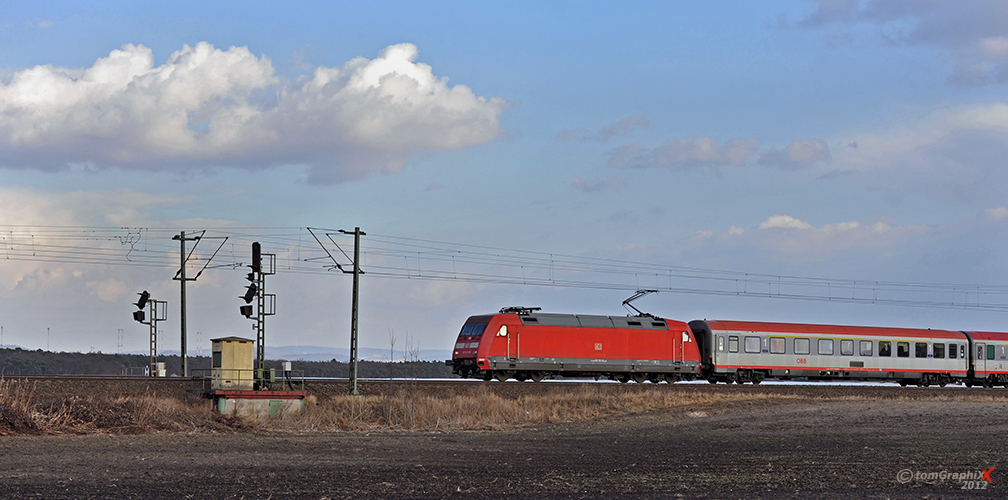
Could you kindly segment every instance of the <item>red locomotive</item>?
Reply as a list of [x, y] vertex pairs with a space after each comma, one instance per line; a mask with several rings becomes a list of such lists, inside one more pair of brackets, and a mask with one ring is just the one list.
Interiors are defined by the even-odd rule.
[[622, 381], [653, 382], [692, 379], [700, 372], [700, 357], [698, 345], [686, 323], [647, 315], [623, 317], [538, 313], [539, 308], [514, 307], [502, 309], [499, 314], [469, 317], [461, 330], [449, 365], [453, 367], [453, 372], [464, 377], [505, 380], [511, 378], [537, 381], [554, 376], [609, 378]]
[[641, 313], [629, 317], [539, 313], [540, 308], [512, 307], [495, 314], [469, 317], [460, 333], [449, 366], [463, 378], [534, 380], [557, 376], [607, 378], [624, 382], [673, 382], [698, 377], [712, 382], [758, 383], [766, 378], [825, 380], [881, 380], [922, 386], [956, 384], [1008, 387], [1008, 333], [731, 321], [698, 320], [686, 323]]

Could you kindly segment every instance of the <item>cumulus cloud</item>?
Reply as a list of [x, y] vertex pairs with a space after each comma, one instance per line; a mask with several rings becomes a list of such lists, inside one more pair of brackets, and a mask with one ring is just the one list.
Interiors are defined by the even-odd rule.
[[571, 187], [580, 191], [589, 192], [597, 191], [618, 186], [618, 181], [616, 178], [602, 179], [583, 179], [577, 176], [571, 183]]
[[774, 215], [760, 223], [753, 237], [755, 243], [772, 248], [782, 253], [806, 255], [824, 255], [840, 251], [859, 249], [888, 250], [895, 244], [928, 232], [928, 227], [919, 225], [893, 226], [890, 218], [881, 218], [871, 222], [850, 221], [823, 225], [818, 227], [794, 217], [786, 215]]
[[646, 116], [641, 114], [636, 114], [624, 118], [615, 123], [604, 126], [596, 132], [592, 132], [585, 128], [570, 129], [566, 129], [556, 134], [553, 138], [561, 142], [569, 142], [578, 141], [582, 142], [591, 141], [606, 142], [614, 138], [628, 136], [638, 129], [647, 127], [650, 123]]
[[216, 166], [261, 168], [282, 164], [307, 164], [311, 181], [332, 182], [361, 178], [376, 170], [394, 172], [402, 169], [413, 155], [424, 150], [455, 150], [483, 143], [500, 136], [499, 116], [510, 105], [502, 99], [477, 96], [466, 85], [449, 86], [447, 78], [435, 76], [430, 66], [416, 61], [419, 50], [410, 43], [388, 46], [373, 59], [358, 57], [339, 67], [322, 67], [292, 83], [278, 78], [268, 57], [255, 55], [246, 47], [217, 48], [204, 41], [171, 53], [163, 65], [155, 66], [153, 52], [145, 46], [128, 44], [95, 62], [91, 67], [76, 71], [42, 65], [16, 71], [7, 83], [0, 86], [0, 165], [8, 168], [29, 167], [52, 170], [76, 163], [96, 166], [159, 170]]
[[809, 167], [818, 162], [830, 162], [831, 156], [827, 145], [824, 141], [817, 139], [805, 141], [793, 141], [782, 150], [772, 147], [761, 153], [759, 164], [784, 170], [796, 170]]
[[726, 166], [743, 164], [759, 147], [759, 141], [733, 138], [723, 143], [713, 137], [702, 136], [677, 139], [670, 139], [652, 149], [636, 143], [617, 148], [609, 152], [608, 166], [614, 168], [638, 168], [659, 167], [679, 169]]
[[1008, 3], [995, 0], [963, 2], [856, 0], [810, 0], [813, 8], [809, 14], [798, 20], [794, 25], [805, 28], [818, 28], [830, 26], [849, 27], [862, 24], [874, 25], [887, 41], [900, 44], [933, 47], [944, 52], [956, 65], [946, 81], [952, 85], [965, 86], [995, 83], [1008, 83], [1008, 23]]

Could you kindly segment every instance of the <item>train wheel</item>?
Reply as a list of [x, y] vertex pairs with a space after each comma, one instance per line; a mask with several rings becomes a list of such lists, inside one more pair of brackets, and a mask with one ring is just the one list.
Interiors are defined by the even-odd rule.
[[621, 383], [625, 383], [629, 382], [630, 378], [629, 374], [621, 373], [615, 376], [615, 379], [619, 381]]
[[905, 379], [901, 379], [900, 381], [899, 379], [899, 384], [901, 387], [905, 387], [907, 386], [907, 382]]
[[647, 374], [639, 372], [632, 374], [632, 377], [634, 381], [634, 382], [640, 384], [645, 383], [643, 382], [647, 380]]
[[511, 378], [509, 374], [507, 372], [501, 371], [497, 371], [499, 372], [494, 373], [494, 378], [500, 382], [504, 382], [510, 378]]
[[715, 384], [715, 386], [718, 382], [718, 380], [713, 378], [711, 378], [707, 381], [711, 384]]
[[535, 371], [530, 373], [530, 377], [533, 382], [538, 383], [542, 381], [545, 375], [545, 373], [541, 371]]

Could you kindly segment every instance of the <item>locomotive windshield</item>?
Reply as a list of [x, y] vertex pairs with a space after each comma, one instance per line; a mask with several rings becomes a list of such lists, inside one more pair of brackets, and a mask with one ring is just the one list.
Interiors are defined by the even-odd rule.
[[469, 323], [464, 325], [459, 335], [466, 336], [481, 336], [486, 328], [487, 323]]

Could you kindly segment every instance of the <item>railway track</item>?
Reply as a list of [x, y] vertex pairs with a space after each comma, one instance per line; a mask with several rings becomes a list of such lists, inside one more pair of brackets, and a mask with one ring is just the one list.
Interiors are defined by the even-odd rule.
[[[901, 387], [897, 384], [817, 382], [767, 382], [760, 385], [712, 385], [705, 382], [667, 384], [598, 382], [569, 380], [539, 382], [487, 382], [465, 379], [358, 379], [358, 389], [363, 396], [382, 396], [413, 392], [431, 396], [444, 397], [474, 392], [489, 392], [501, 397], [512, 398], [568, 393], [588, 390], [614, 394], [656, 391], [673, 391], [685, 394], [737, 394], [796, 397], [829, 400], [843, 399], [980, 400], [1008, 400], [1008, 390], [1001, 388], [966, 387], [958, 385], [943, 387]], [[90, 394], [154, 395], [168, 397], [196, 397], [209, 386], [209, 379], [197, 377], [168, 377], [162, 378], [88, 375], [81, 376], [59, 375], [33, 375], [29, 376], [5, 376], [0, 379], [5, 383], [32, 390], [35, 394], [56, 397], [86, 396]], [[350, 387], [347, 378], [305, 379], [304, 386], [309, 394], [321, 398], [346, 395]]]

